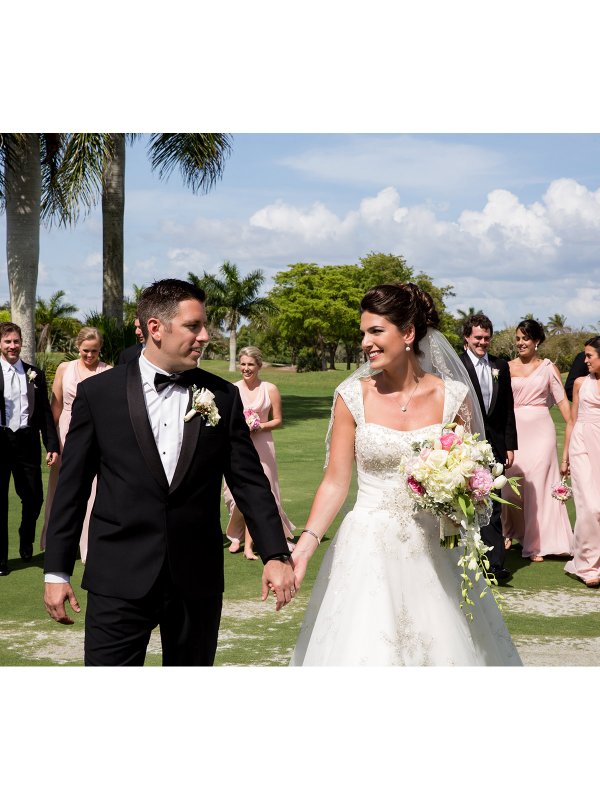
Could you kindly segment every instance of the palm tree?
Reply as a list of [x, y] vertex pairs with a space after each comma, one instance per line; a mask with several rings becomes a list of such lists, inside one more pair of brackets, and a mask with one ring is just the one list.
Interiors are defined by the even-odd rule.
[[133, 296], [125, 296], [123, 302], [123, 321], [126, 326], [133, 325], [137, 315], [137, 307], [141, 294], [145, 287], [133, 284]]
[[262, 270], [255, 270], [242, 279], [236, 265], [226, 260], [219, 269], [222, 279], [205, 272], [201, 278], [192, 273], [188, 273], [188, 280], [205, 291], [208, 319], [213, 324], [224, 326], [229, 335], [229, 371], [234, 372], [236, 368], [237, 338], [237, 329], [243, 316], [251, 320], [276, 311], [276, 307], [269, 299], [259, 296], [258, 292], [265, 279]]
[[64, 290], [59, 290], [52, 295], [47, 302], [38, 296], [36, 304], [36, 327], [40, 329], [37, 345], [37, 351], [51, 352], [54, 335], [57, 331], [72, 337], [80, 324], [73, 316], [78, 310], [75, 305], [61, 302], [65, 296]]
[[[223, 174], [225, 161], [231, 150], [230, 136], [220, 133], [157, 133], [151, 135], [148, 147], [148, 153], [153, 170], [158, 170], [160, 179], [168, 179], [175, 167], [179, 167], [185, 185], [189, 186], [193, 192], [207, 193]], [[103, 313], [119, 321], [123, 303], [123, 253], [124, 245], [123, 222], [124, 218], [125, 134], [111, 134], [113, 145], [113, 153], [105, 166], [102, 201], [103, 217]], [[131, 143], [138, 135], [130, 134], [126, 136]]]
[[455, 330], [459, 337], [461, 342], [463, 341], [463, 325], [467, 319], [474, 315], [481, 314], [485, 314], [481, 309], [477, 310], [473, 307], [469, 307], [467, 311], [461, 309], [457, 309], [457, 316]]
[[[12, 320], [21, 327], [23, 335], [23, 356], [27, 360], [33, 361], [35, 350], [35, 310], [39, 255], [39, 233], [41, 220], [50, 226], [56, 219], [62, 225], [75, 221], [79, 202], [89, 205], [89, 195], [79, 192], [97, 179], [93, 163], [89, 163], [81, 174], [60, 171], [67, 152], [79, 154], [84, 143], [91, 144], [93, 149], [104, 140], [102, 134], [65, 134], [13, 133], [0, 135], [0, 199], [6, 210], [7, 224], [7, 260]], [[77, 185], [73, 185], [74, 176], [79, 178]]]
[[550, 335], [561, 334], [571, 331], [570, 329], [566, 324], [566, 316], [556, 313], [549, 317], [546, 326]]

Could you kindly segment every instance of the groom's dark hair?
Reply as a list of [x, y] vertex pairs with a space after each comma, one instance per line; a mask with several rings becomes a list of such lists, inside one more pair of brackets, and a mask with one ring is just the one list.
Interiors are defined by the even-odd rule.
[[204, 303], [206, 299], [204, 290], [189, 282], [177, 279], [164, 279], [155, 282], [141, 292], [137, 307], [137, 314], [142, 332], [146, 340], [148, 339], [147, 321], [151, 318], [159, 318], [163, 324], [168, 325], [177, 313], [178, 304], [186, 300], [194, 299]]

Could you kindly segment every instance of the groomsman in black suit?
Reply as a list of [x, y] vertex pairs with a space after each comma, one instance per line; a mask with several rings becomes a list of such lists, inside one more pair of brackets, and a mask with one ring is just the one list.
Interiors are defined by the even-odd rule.
[[65, 444], [59, 479], [48, 527], [45, 558], [45, 602], [49, 615], [61, 624], [73, 623], [65, 610], [66, 600], [76, 612], [80, 609], [70, 583], [92, 481], [97, 474], [97, 493], [89, 525], [89, 546], [82, 586], [88, 590], [85, 639], [85, 666], [143, 666], [151, 631], [159, 625], [165, 666], [209, 666], [214, 662], [221, 611], [224, 577], [223, 539], [220, 522], [221, 487], [224, 475], [263, 560], [262, 597], [275, 593], [277, 610], [290, 601], [295, 593], [293, 567], [278, 509], [245, 421], [240, 394], [233, 384], [195, 366], [208, 338], [203, 291], [184, 281], [167, 279], [147, 287], [141, 294], [137, 310], [147, 346], [139, 357], [79, 384]]
[[122, 351], [117, 362], [118, 365], [126, 364], [131, 360], [138, 358], [142, 351], [145, 343], [145, 338], [140, 325], [139, 319], [137, 317], [134, 322], [135, 326], [135, 333], [138, 340], [137, 343], [126, 348]]
[[[480, 403], [485, 425], [485, 435], [492, 447], [496, 461], [508, 468], [513, 464], [514, 451], [518, 448], [514, 404], [509, 367], [506, 360], [489, 355], [488, 350], [493, 333], [493, 325], [489, 318], [481, 313], [468, 318], [463, 325], [464, 353], [460, 356], [470, 376]], [[504, 581], [510, 578], [511, 574], [504, 566], [505, 552], [501, 521], [501, 504], [494, 500], [490, 523], [481, 529], [481, 535], [485, 544], [493, 548], [487, 554], [491, 570], [499, 581]]]
[[22, 515], [19, 530], [20, 545], [19, 550], [22, 560], [28, 562], [32, 558], [36, 524], [43, 503], [40, 434], [47, 452], [47, 463], [50, 467], [57, 459], [60, 447], [48, 399], [46, 380], [43, 372], [20, 359], [22, 343], [21, 329], [14, 322], [0, 323], [0, 559], [0, 576], [8, 576], [8, 493], [11, 474], [14, 480], [15, 490], [22, 503]]

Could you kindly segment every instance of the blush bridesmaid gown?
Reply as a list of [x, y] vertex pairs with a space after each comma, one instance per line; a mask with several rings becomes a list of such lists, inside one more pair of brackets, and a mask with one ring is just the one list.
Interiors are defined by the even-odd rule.
[[577, 419], [572, 432], [569, 447], [569, 454], [572, 485], [576, 511], [576, 519], [574, 535], [574, 558], [565, 565], [565, 571], [587, 582], [600, 580], [600, 494], [599, 487], [600, 465], [600, 397], [599, 390], [600, 382], [592, 374], [583, 379], [579, 394], [579, 403]]
[[502, 492], [504, 498], [522, 507], [522, 510], [503, 505], [502, 510], [503, 535], [519, 541], [523, 544], [522, 556], [573, 555], [573, 534], [565, 505], [552, 497], [552, 487], [561, 480], [557, 456], [555, 427], [548, 408], [565, 398], [564, 388], [549, 359], [544, 359], [538, 368], [527, 377], [512, 377], [512, 384], [518, 440], [518, 446], [512, 467], [506, 471], [507, 476], [522, 476], [520, 484], [521, 497], [516, 496], [507, 486]]
[[[284, 532], [289, 541], [293, 538], [295, 527], [288, 518], [282, 507], [281, 502], [274, 443], [272, 434], [270, 430], [253, 432], [251, 438], [271, 487], [280, 515]], [[252, 408], [258, 415], [262, 423], [268, 422], [271, 405], [268, 389], [271, 384], [265, 381], [260, 382], [256, 395], [252, 401], [242, 379], [234, 384], [239, 390], [244, 409]], [[226, 533], [227, 538], [233, 541], [243, 541], [245, 534], [245, 519], [237, 507], [234, 498], [225, 482], [223, 495], [229, 514], [229, 521]]]
[[[63, 399], [63, 408], [60, 415], [57, 428], [62, 451], [71, 420], [72, 405], [76, 395], [78, 384], [81, 380], [78, 369], [78, 359], [69, 363], [64, 372], [62, 383]], [[41, 551], [45, 549], [46, 532], [53, 500], [57, 485], [61, 461], [61, 455], [50, 470], [46, 497], [43, 529], [41, 535], [40, 545]], [[88, 531], [89, 521], [95, 498], [96, 490], [96, 479], [94, 478], [80, 540], [80, 551], [82, 563], [86, 561], [88, 545]], [[99, 362], [96, 369], [96, 375], [112, 367], [103, 362]]]

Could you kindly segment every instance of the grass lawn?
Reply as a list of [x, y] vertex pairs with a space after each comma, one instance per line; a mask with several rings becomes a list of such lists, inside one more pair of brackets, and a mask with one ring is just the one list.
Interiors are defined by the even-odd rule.
[[[563, 573], [564, 559], [548, 559], [536, 565], [520, 557], [520, 551], [514, 547], [508, 555], [507, 567], [515, 574], [510, 583], [501, 590], [505, 598], [503, 612], [510, 631], [523, 653], [532, 652], [532, 663], [552, 663], [552, 653], [582, 651], [600, 635], [600, 597]], [[223, 616], [216, 665], [281, 665], [287, 662], [301, 623], [303, 612], [322, 557], [343, 515], [354, 501], [354, 485], [345, 506], [311, 563], [302, 592], [292, 604], [276, 614], [270, 597], [263, 605], [260, 600], [261, 562], [248, 562], [241, 554], [225, 554], [225, 591]], [[83, 609], [74, 626], [58, 626], [47, 617], [42, 601], [42, 554], [36, 554], [31, 564], [22, 564], [18, 556], [18, 501], [11, 488], [10, 517], [10, 576], [0, 579], [0, 665], [81, 665], [85, 593], [80, 587], [82, 564], [77, 563], [73, 585]], [[262, 377], [277, 384], [283, 396], [284, 428], [274, 431], [283, 504], [289, 517], [299, 529], [304, 525], [314, 494], [322, 475], [324, 444], [334, 388], [348, 375], [344, 364], [334, 372], [298, 374], [280, 369], [263, 368]], [[146, 662], [148, 666], [160, 664], [160, 642], [153, 634]], [[208, 361], [204, 367], [228, 379], [237, 380], [239, 375], [229, 373], [224, 362]], [[564, 425], [561, 416], [553, 411], [561, 453]], [[544, 651], [544, 645], [555, 641], [559, 643]], [[571, 501], [567, 507], [573, 522], [573, 509]], [[42, 523], [41, 517], [38, 523], [38, 542]]]

